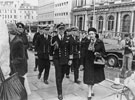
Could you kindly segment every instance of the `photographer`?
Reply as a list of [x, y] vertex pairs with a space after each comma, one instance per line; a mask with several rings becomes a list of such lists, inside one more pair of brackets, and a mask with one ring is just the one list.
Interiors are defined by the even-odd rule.
[[125, 74], [127, 74], [127, 73], [132, 71], [132, 63], [133, 57], [132, 46], [133, 46], [132, 42], [130, 38], [130, 34], [125, 34], [125, 39], [121, 41], [121, 48], [122, 48], [124, 52], [123, 53], [123, 61], [122, 68], [120, 76], [122, 78], [126, 77]]

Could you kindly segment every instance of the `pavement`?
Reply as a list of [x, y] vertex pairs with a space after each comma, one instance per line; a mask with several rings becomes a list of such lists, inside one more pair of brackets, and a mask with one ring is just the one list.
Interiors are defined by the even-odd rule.
[[[56, 85], [55, 80], [55, 73], [54, 66], [51, 66], [49, 78], [49, 84], [47, 85], [43, 83], [43, 79], [41, 76], [41, 80], [37, 79], [38, 72], [37, 71], [35, 72], [33, 71], [34, 67], [34, 56], [33, 52], [29, 51], [28, 52], [29, 56], [28, 65], [29, 66], [28, 70], [28, 79], [31, 91], [32, 91], [31, 95], [29, 95], [28, 100], [58, 100], [57, 97]], [[80, 71], [80, 75], [79, 80], [81, 80], [82, 81], [80, 85], [74, 83], [73, 78], [74, 80], [73, 75], [74, 77], [73, 73], [70, 74], [70, 78], [68, 79], [65, 77], [63, 81], [63, 100], [87, 100], [87, 93], [88, 89], [87, 85], [83, 84], [83, 71]], [[111, 85], [114, 83], [112, 82], [107, 80], [111, 77], [108, 76], [112, 76], [112, 80], [114, 80], [114, 77], [120, 72], [118, 72], [114, 74], [115, 70], [114, 73], [113, 71], [105, 70], [106, 80], [98, 84], [94, 85], [94, 90], [95, 96], [91, 99], [94, 100], [118, 100], [117, 95], [114, 93], [117, 93], [115, 89], [111, 88]], [[124, 98], [124, 96], [122, 100], [126, 100]], [[112, 73], [113, 74], [109, 73], [110, 72], [112, 72]]]

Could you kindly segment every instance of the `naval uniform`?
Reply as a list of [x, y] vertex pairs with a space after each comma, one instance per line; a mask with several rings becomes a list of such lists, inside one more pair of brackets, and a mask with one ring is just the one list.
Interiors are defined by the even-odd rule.
[[58, 35], [53, 37], [52, 42], [52, 44], [56, 44], [54, 45], [53, 45], [51, 50], [51, 54], [53, 57], [53, 62], [55, 67], [55, 71], [56, 83], [58, 95], [62, 95], [62, 83], [64, 76], [65, 75], [68, 68], [69, 67], [68, 62], [71, 56], [70, 57], [71, 53], [70, 46], [70, 41], [69, 37], [67, 37], [64, 33], [63, 38], [59, 33]]
[[36, 48], [37, 53], [38, 57], [38, 62], [39, 68], [38, 66], [39, 73], [39, 77], [40, 79], [41, 75], [45, 68], [44, 77], [44, 81], [47, 80], [48, 80], [50, 67], [49, 55], [50, 53], [50, 44], [51, 36], [47, 35], [48, 36], [41, 35], [39, 36], [38, 36], [35, 48]]
[[79, 77], [79, 73], [80, 59], [80, 42], [78, 37], [74, 36], [72, 37], [71, 38], [71, 44], [72, 44], [71, 48], [73, 56], [73, 61], [72, 65], [74, 69], [74, 81], [77, 82]]

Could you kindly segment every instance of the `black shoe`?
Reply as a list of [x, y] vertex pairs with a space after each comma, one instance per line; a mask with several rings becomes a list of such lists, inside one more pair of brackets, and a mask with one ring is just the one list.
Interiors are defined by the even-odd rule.
[[63, 100], [63, 98], [62, 94], [60, 95], [58, 95], [58, 99], [61, 100]]
[[92, 93], [91, 92], [91, 96], [94, 96], [96, 94]]
[[70, 78], [69, 75], [66, 75], [66, 78]]
[[44, 80], [45, 85], [46, 84], [49, 84], [47, 80]]
[[80, 84], [81, 82], [82, 81], [76, 80], [75, 83]]
[[88, 100], [91, 100], [92, 98], [93, 97], [88, 97]]
[[34, 71], [37, 71], [37, 68], [35, 66]]
[[41, 77], [41, 74], [38, 74], [38, 79], [42, 78]]

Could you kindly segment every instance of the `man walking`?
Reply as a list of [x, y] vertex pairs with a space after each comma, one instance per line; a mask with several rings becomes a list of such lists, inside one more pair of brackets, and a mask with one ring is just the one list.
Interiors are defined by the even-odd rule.
[[71, 66], [72, 60], [69, 60], [73, 58], [72, 57], [70, 50], [71, 52], [70, 47], [70, 40], [64, 33], [65, 29], [65, 25], [62, 23], [60, 24], [57, 26], [58, 32], [58, 34], [57, 35], [53, 37], [52, 42], [52, 46], [53, 44], [52, 48], [51, 55], [53, 55], [53, 62], [55, 67], [56, 83], [58, 95], [58, 99], [61, 100], [63, 99], [62, 92], [62, 83], [64, 76], [66, 73], [69, 66], [70, 64]]
[[74, 82], [78, 84], [80, 84], [80, 81], [78, 80], [79, 76], [79, 72], [80, 60], [80, 47], [79, 34], [78, 29], [76, 27], [72, 27], [71, 30], [73, 35], [71, 41], [72, 41], [71, 44], [72, 42], [72, 47], [71, 47], [73, 55], [73, 65], [72, 63], [74, 70]]
[[[33, 39], [34, 51], [37, 52], [35, 50], [35, 46], [37, 41], [37, 37], [40, 35], [40, 31], [38, 27], [38, 32], [35, 33]], [[38, 58], [36, 53], [35, 55], [35, 64], [34, 71], [37, 71], [38, 65]]]
[[45, 26], [41, 26], [40, 29], [41, 35], [38, 36], [37, 41], [35, 46], [36, 52], [37, 50], [38, 60], [38, 64], [39, 66], [38, 71], [39, 69], [38, 79], [40, 79], [43, 71], [45, 70], [43, 79], [45, 84], [48, 84], [48, 80], [50, 67], [49, 52], [50, 54], [50, 44], [51, 36], [49, 36], [49, 28], [51, 27]]

